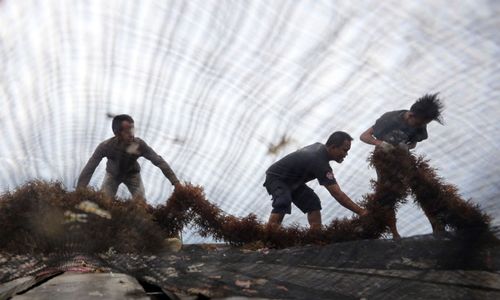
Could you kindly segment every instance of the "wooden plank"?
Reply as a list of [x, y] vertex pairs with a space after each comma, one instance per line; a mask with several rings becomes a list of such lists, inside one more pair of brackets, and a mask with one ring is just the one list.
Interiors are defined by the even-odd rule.
[[24, 294], [13, 297], [12, 300], [17, 300], [38, 299], [42, 300], [65, 299], [71, 300], [76, 299], [86, 300], [87, 299], [129, 299], [150, 300], [142, 287], [135, 278], [129, 276], [124, 274], [110, 273], [88, 274], [66, 273], [52, 279], [45, 283], [31, 290]]

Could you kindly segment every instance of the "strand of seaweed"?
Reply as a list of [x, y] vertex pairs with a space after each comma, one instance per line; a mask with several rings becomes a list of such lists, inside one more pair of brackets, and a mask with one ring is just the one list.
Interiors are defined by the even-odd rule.
[[[473, 232], [475, 237], [490, 233], [490, 218], [485, 214], [470, 200], [466, 201], [461, 198], [456, 187], [443, 181], [425, 159], [399, 150], [388, 153], [376, 150], [370, 157], [368, 162], [376, 168], [380, 180], [372, 183], [373, 193], [364, 196], [361, 205], [367, 209], [368, 215], [334, 220], [319, 230], [311, 230], [297, 226], [285, 227], [269, 227], [258, 220], [256, 215], [252, 214], [239, 218], [226, 213], [206, 199], [203, 188], [189, 183], [175, 190], [166, 203], [157, 207], [142, 205], [140, 201], [122, 201], [105, 197], [102, 193], [87, 189], [80, 189], [70, 192], [66, 191], [60, 183], [49, 183], [41, 181], [30, 182], [0, 196], [0, 235], [2, 239], [0, 250], [15, 252], [72, 252], [95, 253], [112, 249], [119, 252], [139, 253], [160, 251], [165, 236], [174, 236], [187, 225], [192, 225], [200, 235], [239, 246], [243, 245], [280, 248], [310, 244], [324, 244], [363, 239], [377, 239], [387, 231], [387, 221], [398, 206], [406, 201], [408, 195], [413, 194], [416, 201], [426, 212], [445, 226], [458, 232]], [[68, 220], [68, 216], [79, 216], [75, 209], [81, 201], [90, 201], [111, 214], [111, 220], [89, 213], [84, 220]]]

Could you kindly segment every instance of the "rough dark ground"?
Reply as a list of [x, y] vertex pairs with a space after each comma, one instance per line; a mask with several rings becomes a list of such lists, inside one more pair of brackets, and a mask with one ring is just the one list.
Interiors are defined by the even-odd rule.
[[[236, 297], [278, 299], [500, 299], [500, 245], [478, 245], [462, 239], [441, 238], [425, 235], [398, 240], [365, 240], [318, 246], [305, 246], [278, 250], [270, 249], [248, 250], [222, 245], [185, 245], [180, 252], [164, 252], [156, 256], [126, 255], [110, 251], [90, 257], [73, 254], [42, 257], [34, 255], [18, 255], [0, 254], [0, 299], [32, 299], [73, 299], [78, 286], [69, 295], [64, 293], [56, 278], [78, 273], [94, 276], [122, 276], [126, 274], [138, 280], [142, 285], [137, 284], [131, 289], [121, 291], [92, 291], [82, 283], [79, 292], [87, 293], [87, 299], [95, 299], [96, 295], [105, 299], [196, 299]], [[120, 283], [126, 286], [126, 277], [120, 277]]]

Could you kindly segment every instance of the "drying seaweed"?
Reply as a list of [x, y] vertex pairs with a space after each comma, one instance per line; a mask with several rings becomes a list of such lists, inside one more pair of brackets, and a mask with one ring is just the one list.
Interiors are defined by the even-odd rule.
[[[2, 239], [0, 249], [9, 252], [80, 252], [91, 253], [107, 251], [112, 248], [120, 252], [154, 252], [160, 249], [164, 236], [159, 226], [153, 222], [151, 216], [140, 206], [134, 201], [123, 201], [107, 198], [102, 193], [87, 189], [82, 189], [72, 192], [66, 192], [60, 183], [50, 183], [39, 181], [34, 181], [21, 186], [14, 191], [3, 194], [0, 198], [0, 235]], [[88, 203], [95, 203], [100, 210], [94, 213], [82, 211], [78, 205], [84, 201]], [[111, 218], [104, 217], [99, 212], [105, 211], [110, 214]]]
[[463, 200], [454, 186], [444, 182], [430, 166], [428, 161], [400, 149], [395, 149], [390, 152], [375, 151], [368, 160], [376, 169], [380, 180], [372, 183], [373, 193], [365, 195], [361, 204], [369, 213], [365, 216], [334, 220], [318, 231], [296, 226], [286, 227], [271, 227], [259, 221], [254, 214], [239, 218], [228, 214], [207, 200], [202, 187], [188, 184], [178, 187], [164, 204], [154, 208], [138, 200], [126, 201], [115, 198], [108, 198], [102, 193], [88, 189], [81, 189], [71, 192], [66, 191], [60, 183], [50, 183], [39, 181], [30, 182], [0, 197], [0, 235], [2, 239], [0, 250], [11, 252], [81, 252], [90, 253], [103, 252], [112, 249], [116, 251], [133, 253], [158, 251], [162, 246], [164, 238], [177, 235], [187, 225], [193, 226], [200, 235], [239, 246], [280, 248], [308, 244], [324, 244], [363, 239], [377, 239], [387, 231], [387, 221], [400, 204], [404, 203], [410, 193], [415, 196], [415, 200], [433, 222], [433, 227], [448, 228], [460, 234], [466, 234], [473, 237], [491, 237], [489, 226], [490, 218], [470, 201]]
[[368, 210], [367, 216], [361, 217], [356, 216], [350, 219], [334, 220], [321, 230], [312, 230], [296, 227], [282, 228], [268, 227], [257, 220], [255, 215], [251, 214], [241, 219], [226, 214], [206, 199], [202, 188], [188, 184], [181, 189], [176, 190], [165, 205], [158, 207], [153, 213], [157, 222], [172, 235], [188, 223], [194, 225], [202, 236], [208, 236], [237, 245], [253, 243], [270, 247], [288, 247], [312, 243], [322, 244], [362, 239], [373, 239], [381, 237], [387, 230], [387, 220], [392, 217], [394, 210], [407, 201], [407, 196], [411, 193], [415, 195], [416, 202], [423, 208], [427, 215], [436, 220], [435, 226], [449, 227], [460, 233], [484, 234], [490, 239], [489, 226], [490, 218], [475, 205], [462, 199], [454, 186], [445, 183], [422, 157], [418, 158], [404, 150], [397, 148], [389, 152], [375, 151], [369, 159], [370, 165], [376, 168], [380, 181], [372, 182], [374, 193], [365, 195], [361, 205]]
[[430, 166], [428, 161], [422, 158], [415, 159], [411, 157], [416, 169], [410, 181], [410, 186], [417, 202], [427, 214], [433, 217], [440, 223], [460, 232], [464, 232], [474, 235], [484, 233], [489, 231], [490, 217], [481, 211], [478, 205], [469, 200], [466, 201], [460, 196], [456, 187], [450, 184], [445, 183], [443, 179], [438, 176], [436, 170]]

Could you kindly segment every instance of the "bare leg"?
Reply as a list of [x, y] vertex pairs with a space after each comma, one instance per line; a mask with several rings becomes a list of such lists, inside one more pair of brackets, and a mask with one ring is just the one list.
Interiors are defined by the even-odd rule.
[[285, 214], [277, 213], [271, 213], [271, 214], [268, 221], [268, 227], [279, 227], [281, 224], [284, 218]]
[[394, 239], [400, 239], [401, 237], [397, 230], [396, 221], [396, 214], [395, 210], [392, 210], [392, 213], [387, 223]]
[[311, 229], [321, 229], [322, 223], [321, 213], [319, 210], [315, 210], [308, 213], [307, 214], [308, 221]]
[[431, 213], [430, 213], [425, 209], [423, 209], [423, 210], [429, 221], [432, 227], [433, 233], [435, 235], [439, 235], [445, 233], [445, 226]]

